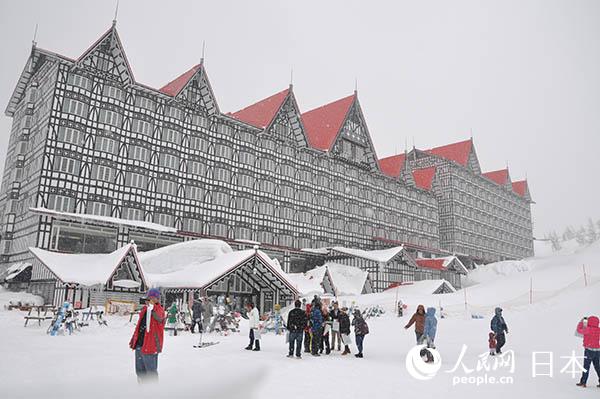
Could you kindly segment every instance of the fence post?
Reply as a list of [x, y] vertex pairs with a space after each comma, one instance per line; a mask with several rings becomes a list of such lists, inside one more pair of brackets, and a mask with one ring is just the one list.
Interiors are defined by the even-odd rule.
[[530, 277], [530, 296], [529, 294], [530, 300], [530, 305], [532, 304], [533, 300], [533, 296], [532, 281], [532, 277]]
[[585, 264], [582, 265], [584, 280], [584, 284], [586, 288], [588, 284], [587, 279], [587, 275], [585, 267]]
[[467, 298], [467, 290], [465, 286], [463, 290], [464, 292], [464, 297], [465, 311], [469, 310], [468, 309]]

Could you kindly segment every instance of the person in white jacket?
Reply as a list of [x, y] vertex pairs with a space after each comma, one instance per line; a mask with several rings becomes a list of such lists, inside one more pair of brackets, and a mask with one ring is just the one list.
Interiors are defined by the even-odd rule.
[[259, 313], [257, 309], [252, 302], [251, 302], [246, 305], [247, 310], [247, 314], [249, 321], [249, 345], [244, 349], [249, 350], [260, 351], [260, 342], [259, 319]]

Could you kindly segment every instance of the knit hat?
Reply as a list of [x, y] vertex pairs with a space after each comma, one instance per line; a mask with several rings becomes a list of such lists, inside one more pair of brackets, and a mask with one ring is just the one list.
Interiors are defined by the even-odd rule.
[[146, 298], [151, 298], [160, 299], [160, 293], [159, 289], [155, 288], [151, 288], [147, 293]]

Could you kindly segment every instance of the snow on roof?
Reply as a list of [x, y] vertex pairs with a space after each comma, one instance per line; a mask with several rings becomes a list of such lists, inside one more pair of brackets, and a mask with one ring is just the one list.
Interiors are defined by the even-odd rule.
[[19, 262], [12, 265], [6, 269], [5, 274], [4, 280], [8, 281], [12, 279], [17, 276], [27, 268], [32, 266], [32, 264], [28, 262]]
[[328, 270], [334, 285], [337, 296], [352, 295], [358, 295], [362, 294], [365, 283], [368, 277], [368, 272], [356, 267], [348, 266], [331, 262], [324, 265]]
[[326, 272], [325, 266], [320, 266], [303, 273], [293, 273], [287, 275], [294, 286], [301, 294], [303, 296], [322, 295], [324, 292], [323, 288], [321, 284]]
[[142, 228], [162, 232], [169, 232], [176, 233], [177, 229], [150, 222], [130, 220], [112, 217], [101, 216], [66, 212], [61, 212], [44, 208], [29, 208], [30, 211], [37, 213], [43, 213], [49, 215], [59, 216], [78, 219], [85, 221], [94, 221], [119, 225], [124, 225]]
[[185, 269], [192, 264], [198, 264], [210, 261], [224, 254], [233, 252], [230, 246], [225, 241], [210, 239], [200, 239], [187, 241], [170, 245], [149, 251], [143, 252], [137, 255], [146, 273], [158, 273], [162, 274], [167, 273], [174, 272]]
[[382, 262], [386, 263], [390, 261], [400, 253], [405, 250], [403, 246], [399, 246], [395, 247], [381, 250], [372, 250], [368, 251], [357, 249], [348, 248], [342, 247], [334, 247], [331, 249], [345, 254], [370, 260], [377, 262]]
[[329, 249], [327, 247], [323, 247], [321, 248], [304, 248], [300, 249], [300, 251], [310, 253], [326, 255], [329, 253]]
[[456, 291], [454, 287], [449, 282], [444, 279], [437, 280], [424, 280], [418, 281], [411, 283], [404, 283], [388, 290], [393, 290], [398, 289], [399, 295], [427, 295], [435, 293], [444, 283], [452, 292]]
[[98, 284], [105, 284], [128, 251], [132, 248], [133, 244], [128, 244], [108, 254], [68, 254], [48, 251], [43, 249], [30, 247], [29, 251], [64, 283], [74, 283], [86, 286], [90, 286]]

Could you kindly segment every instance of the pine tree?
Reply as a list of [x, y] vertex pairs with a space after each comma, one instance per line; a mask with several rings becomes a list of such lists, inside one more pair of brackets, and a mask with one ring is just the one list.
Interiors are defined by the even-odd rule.
[[575, 233], [575, 238], [578, 244], [581, 245], [585, 245], [587, 242], [587, 232], [586, 230], [582, 225], [579, 230]]
[[552, 250], [555, 252], [559, 251], [561, 248], [560, 240], [556, 232], [554, 231], [549, 235], [549, 239], [551, 242], [552, 246]]

